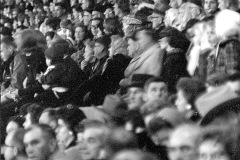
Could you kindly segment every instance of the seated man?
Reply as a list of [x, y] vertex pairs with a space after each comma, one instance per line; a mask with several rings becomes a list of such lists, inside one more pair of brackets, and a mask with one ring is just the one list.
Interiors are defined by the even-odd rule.
[[12, 97], [11, 92], [15, 91], [14, 90], [23, 88], [23, 82], [26, 76], [27, 69], [27, 65], [26, 56], [23, 55], [16, 52], [16, 47], [14, 43], [14, 39], [11, 37], [6, 37], [1, 40], [1, 58], [6, 65], [4, 73], [9, 73], [9, 76], [5, 74], [3, 75], [3, 79], [5, 79], [1, 85], [1, 89], [2, 93], [1, 98], [1, 105], [4, 105], [12, 101], [13, 101], [14, 97]]

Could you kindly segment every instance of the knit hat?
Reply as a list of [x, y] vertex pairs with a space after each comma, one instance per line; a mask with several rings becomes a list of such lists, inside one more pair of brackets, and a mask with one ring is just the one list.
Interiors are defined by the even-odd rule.
[[47, 50], [46, 48], [45, 55], [47, 58], [53, 60], [51, 61], [59, 60], [63, 59], [64, 54], [67, 54], [69, 49], [69, 45], [68, 44], [65, 40], [61, 39], [58, 40], [51, 45]]
[[75, 131], [76, 128], [80, 122], [86, 118], [86, 117], [82, 110], [81, 110], [77, 107], [70, 104], [69, 104], [65, 106], [57, 109], [56, 111], [58, 118], [63, 120], [69, 127], [72, 131]]

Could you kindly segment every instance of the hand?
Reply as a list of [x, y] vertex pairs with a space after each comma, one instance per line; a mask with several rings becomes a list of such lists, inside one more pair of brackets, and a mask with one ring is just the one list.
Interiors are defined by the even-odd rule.
[[43, 83], [42, 87], [45, 91], [46, 90], [50, 88], [50, 85], [44, 84]]

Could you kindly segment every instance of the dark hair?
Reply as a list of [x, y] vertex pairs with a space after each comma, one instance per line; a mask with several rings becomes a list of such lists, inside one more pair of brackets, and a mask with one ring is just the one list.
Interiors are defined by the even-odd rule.
[[43, 110], [43, 106], [42, 106], [38, 103], [35, 103], [31, 104], [31, 105], [27, 107], [27, 113], [31, 114], [30, 115], [30, 119], [33, 124], [38, 124], [39, 120], [40, 117]]
[[115, 2], [118, 6], [119, 9], [125, 14], [129, 14], [130, 12], [130, 4], [129, 0], [116, 0], [116, 2]]
[[101, 18], [93, 18], [93, 20], [92, 18], [90, 23], [91, 25], [92, 21], [97, 20], [95, 21], [99, 21], [99, 24], [98, 22], [97, 26], [103, 33], [103, 19]]
[[59, 28], [61, 20], [62, 19], [60, 19], [56, 17], [51, 17], [53, 18], [49, 18], [46, 22], [46, 25], [53, 29], [55, 31]]
[[67, 8], [64, 3], [60, 2], [58, 3], [56, 3], [55, 6], [60, 6], [62, 10], [63, 9], [67, 10]]
[[169, 45], [174, 48], [178, 48], [184, 50], [182, 51], [187, 51], [188, 48], [190, 44], [189, 40], [179, 31], [175, 28], [171, 27], [166, 27], [166, 28], [162, 30], [159, 34], [159, 38], [161, 39], [162, 38], [167, 37]]
[[95, 43], [99, 43], [103, 45], [105, 49], [108, 49], [110, 45], [111, 41], [112, 40], [108, 37], [110, 36], [104, 36], [106, 35], [102, 36], [96, 39]]
[[78, 12], [82, 12], [83, 10], [80, 4], [77, 4], [72, 7], [72, 8], [76, 10]]
[[52, 40], [53, 39], [55, 35], [55, 33], [56, 32], [50, 31], [46, 33], [45, 36], [45, 37], [49, 36]]
[[157, 118], [153, 118], [152, 121], [151, 119], [147, 127], [147, 130], [150, 135], [153, 135], [159, 131], [163, 129], [173, 129], [173, 127], [171, 123], [167, 121], [160, 117], [155, 117]]
[[186, 98], [190, 104], [194, 106], [194, 103], [196, 99], [200, 94], [204, 93], [206, 89], [205, 84], [198, 79], [196, 78], [182, 77], [184, 78], [181, 78], [177, 83], [177, 87], [176, 85], [177, 90], [182, 90], [184, 94], [186, 97]]
[[110, 35], [114, 35], [118, 34], [123, 36], [122, 26], [118, 19], [115, 17], [111, 18], [109, 18], [105, 19], [104, 24], [104, 29], [110, 33]]

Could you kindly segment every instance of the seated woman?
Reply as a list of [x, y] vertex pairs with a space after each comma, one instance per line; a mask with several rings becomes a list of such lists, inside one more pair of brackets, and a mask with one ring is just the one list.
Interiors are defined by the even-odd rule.
[[177, 83], [177, 87], [176, 85], [177, 91], [177, 98], [175, 102], [175, 104], [179, 112], [183, 114], [185, 118], [190, 120], [194, 122], [197, 122], [200, 118], [200, 116], [196, 109], [195, 105], [194, 104], [197, 97], [201, 94], [205, 92], [206, 88], [205, 86], [200, 80], [191, 78], [183, 77], [185, 78], [181, 78]]

